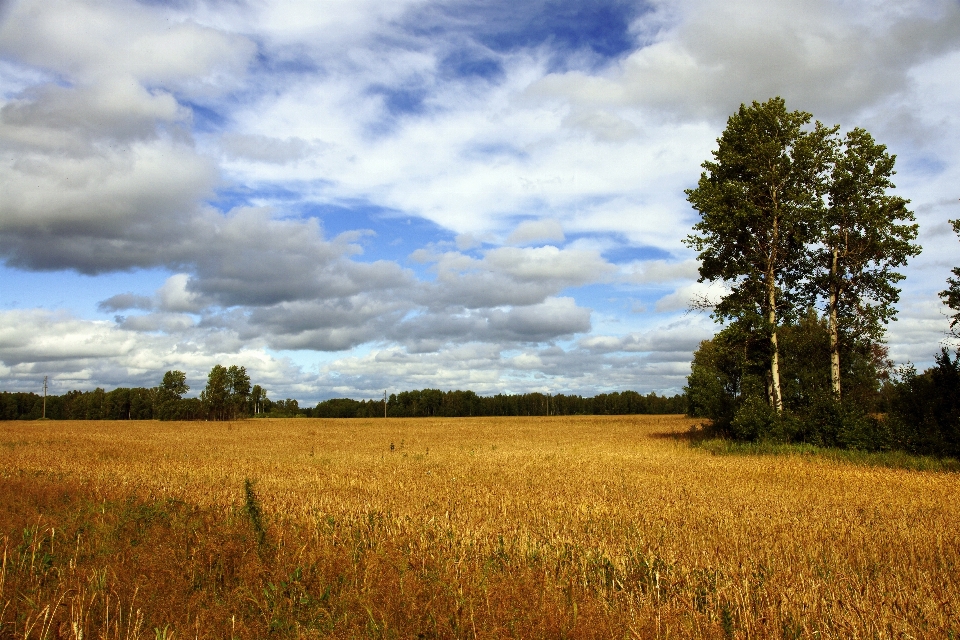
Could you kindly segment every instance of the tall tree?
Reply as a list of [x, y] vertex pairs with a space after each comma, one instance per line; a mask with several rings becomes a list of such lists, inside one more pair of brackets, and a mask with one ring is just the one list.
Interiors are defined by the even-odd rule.
[[251, 392], [252, 412], [255, 415], [262, 413], [262, 402], [267, 399], [266, 391], [259, 385], [254, 385]]
[[251, 386], [250, 379], [244, 367], [233, 365], [227, 370], [228, 387], [230, 400], [230, 408], [231, 418], [236, 417], [236, 413], [245, 411], [246, 407], [246, 403], [251, 391]]
[[223, 420], [227, 419], [230, 396], [228, 369], [218, 364], [213, 367], [208, 375], [208, 382], [201, 395], [201, 400], [214, 420]]
[[[956, 267], [952, 269], [953, 277], [947, 279], [948, 288], [939, 294], [947, 306], [955, 312], [951, 317], [950, 327], [951, 331], [955, 337], [960, 337], [960, 267]], [[950, 221], [956, 233], [960, 236], [960, 219]]]
[[769, 337], [768, 403], [779, 413], [783, 410], [783, 401], [780, 378], [780, 353], [777, 330], [783, 316], [793, 313], [798, 285], [807, 269], [807, 248], [821, 212], [826, 185], [826, 168], [831, 149], [830, 139], [836, 130], [817, 122], [811, 131], [804, 128], [813, 116], [803, 111], [787, 112], [784, 100], [778, 97], [761, 104], [743, 105], [730, 117], [711, 161], [706, 161], [697, 188], [686, 191], [688, 201], [702, 216], [685, 242], [699, 252], [701, 281], [721, 281], [731, 290], [713, 309], [717, 321], [754, 317], [761, 321]]
[[186, 383], [186, 376], [184, 372], [177, 370], [166, 371], [163, 377], [162, 381], [160, 385], [160, 389], [173, 398], [179, 400], [190, 388]]
[[186, 376], [184, 372], [177, 370], [166, 371], [155, 395], [155, 403], [153, 416], [161, 420], [181, 419], [181, 403], [182, 397], [190, 388], [186, 382]]
[[900, 290], [894, 285], [905, 277], [894, 269], [906, 264], [908, 258], [919, 254], [921, 248], [913, 243], [918, 235], [912, 212], [907, 209], [908, 200], [887, 193], [896, 187], [892, 182], [895, 159], [863, 129], [854, 128], [837, 147], [829, 180], [828, 207], [824, 210], [819, 247], [813, 250], [815, 268], [808, 284], [814, 295], [825, 300], [830, 334], [830, 370], [832, 392], [838, 400], [841, 396], [841, 346], [851, 348], [857, 340], [874, 345], [882, 340], [885, 324], [895, 317]]

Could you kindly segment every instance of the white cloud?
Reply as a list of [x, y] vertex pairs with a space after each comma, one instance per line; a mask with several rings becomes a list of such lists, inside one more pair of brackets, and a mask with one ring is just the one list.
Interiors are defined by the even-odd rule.
[[659, 299], [656, 304], [655, 311], [660, 312], [668, 312], [682, 310], [708, 308], [717, 303], [725, 295], [729, 293], [722, 283], [717, 282], [709, 283], [694, 282], [680, 287], [670, 294]]
[[513, 245], [523, 245], [538, 241], [546, 241], [563, 242], [565, 238], [562, 226], [559, 221], [551, 219], [523, 221], [507, 238], [506, 243]]
[[156, 293], [157, 307], [169, 312], [183, 312], [192, 313], [199, 312], [206, 306], [196, 293], [188, 290], [189, 274], [179, 273], [169, 277]]
[[146, 333], [126, 329], [111, 322], [85, 320], [64, 312], [33, 310], [0, 311], [0, 382], [5, 390], [36, 390], [44, 375], [50, 375], [52, 393], [59, 394], [75, 388], [88, 389], [98, 386], [109, 388], [123, 386], [156, 386], [165, 371], [175, 369], [185, 371], [194, 393], [202, 389], [207, 373], [216, 364], [245, 366], [254, 380], [281, 393], [298, 385], [302, 393], [307, 376], [284, 359], [269, 356], [256, 346], [237, 345], [223, 338], [221, 332], [194, 328], [183, 319], [175, 336], [163, 332], [171, 322], [176, 322], [175, 316], [145, 318], [136, 322], [150, 322]]
[[665, 260], [651, 260], [633, 263], [624, 267], [624, 279], [628, 282], [639, 284], [664, 283], [680, 280], [692, 280], [698, 277], [699, 262], [693, 258], [680, 262], [669, 262]]
[[160, 83], [196, 93], [243, 72], [255, 49], [254, 44], [243, 35], [226, 33], [185, 20], [172, 22], [170, 13], [135, 3], [74, 0], [26, 0], [15, 4], [0, 26], [0, 51], [38, 67], [54, 70], [82, 83], [92, 84], [127, 77], [150, 83]]
[[909, 4], [874, 3], [872, 7], [824, 0], [792, 0], [784, 2], [697, 0], [681, 3], [671, 23], [664, 25], [662, 13], [648, 15], [660, 28], [654, 42], [631, 53], [614, 75], [596, 76], [577, 71], [549, 75], [531, 89], [544, 95], [571, 101], [581, 108], [651, 108], [674, 117], [723, 118], [741, 103], [781, 95], [792, 105], [834, 117], [855, 111], [908, 86], [908, 70], [922, 60], [956, 48], [960, 29], [960, 8], [947, 1]]

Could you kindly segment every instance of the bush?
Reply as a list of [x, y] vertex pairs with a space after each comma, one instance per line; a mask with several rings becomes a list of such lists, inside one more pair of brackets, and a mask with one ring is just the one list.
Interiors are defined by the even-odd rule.
[[890, 447], [889, 436], [882, 422], [871, 416], [857, 403], [850, 401], [838, 401], [830, 393], [821, 393], [812, 399], [802, 419], [802, 427], [799, 440], [806, 443], [824, 447], [836, 447], [869, 451], [879, 451], [886, 450]]
[[778, 442], [783, 443], [794, 441], [801, 427], [796, 418], [791, 413], [786, 411], [779, 415], [775, 411], [766, 400], [758, 396], [749, 396], [740, 406], [731, 422], [730, 429], [734, 437], [741, 440]]
[[912, 453], [951, 456], [960, 456], [960, 352], [953, 359], [945, 348], [936, 358], [936, 365], [919, 375], [911, 368], [902, 372], [900, 380], [893, 385], [888, 418], [891, 439], [894, 446]]

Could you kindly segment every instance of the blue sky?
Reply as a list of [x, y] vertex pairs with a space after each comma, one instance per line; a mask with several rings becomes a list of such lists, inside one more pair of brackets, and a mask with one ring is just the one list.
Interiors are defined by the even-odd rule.
[[697, 216], [685, 201], [730, 114], [742, 103], [778, 95], [826, 123], [865, 127], [898, 156], [897, 192], [913, 202], [925, 251], [906, 270], [899, 318], [887, 335], [895, 361], [928, 364], [945, 336], [947, 320], [936, 294], [960, 258], [960, 246], [946, 221], [960, 216], [960, 6], [945, 0], [898, 2], [676, 0], [672, 2], [209, 1], [146, 2], [50, 0], [5, 3], [0, 18], [0, 389], [35, 391], [49, 374], [53, 391], [156, 384], [166, 369], [183, 369], [197, 392], [213, 364], [242, 364], [276, 398], [376, 397], [384, 390], [469, 388], [482, 393], [536, 391], [591, 394], [626, 389], [675, 393], [682, 389], [694, 348], [716, 330], [709, 317], [687, 311], [691, 297], [710, 291], [697, 281], [696, 256], [681, 243]]

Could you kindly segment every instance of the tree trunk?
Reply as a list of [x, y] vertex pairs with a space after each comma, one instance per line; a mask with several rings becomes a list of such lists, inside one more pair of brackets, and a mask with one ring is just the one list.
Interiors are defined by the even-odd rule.
[[768, 304], [768, 321], [770, 325], [771, 358], [770, 371], [771, 375], [772, 405], [778, 414], [782, 413], [783, 409], [783, 405], [780, 380], [779, 363], [779, 354], [777, 334], [776, 295], [775, 283], [771, 275], [767, 282]]
[[830, 359], [830, 370], [832, 391], [836, 400], [841, 400], [840, 371], [839, 337], [838, 318], [839, 287], [837, 283], [838, 273], [838, 249], [834, 246], [832, 258], [829, 304]]

